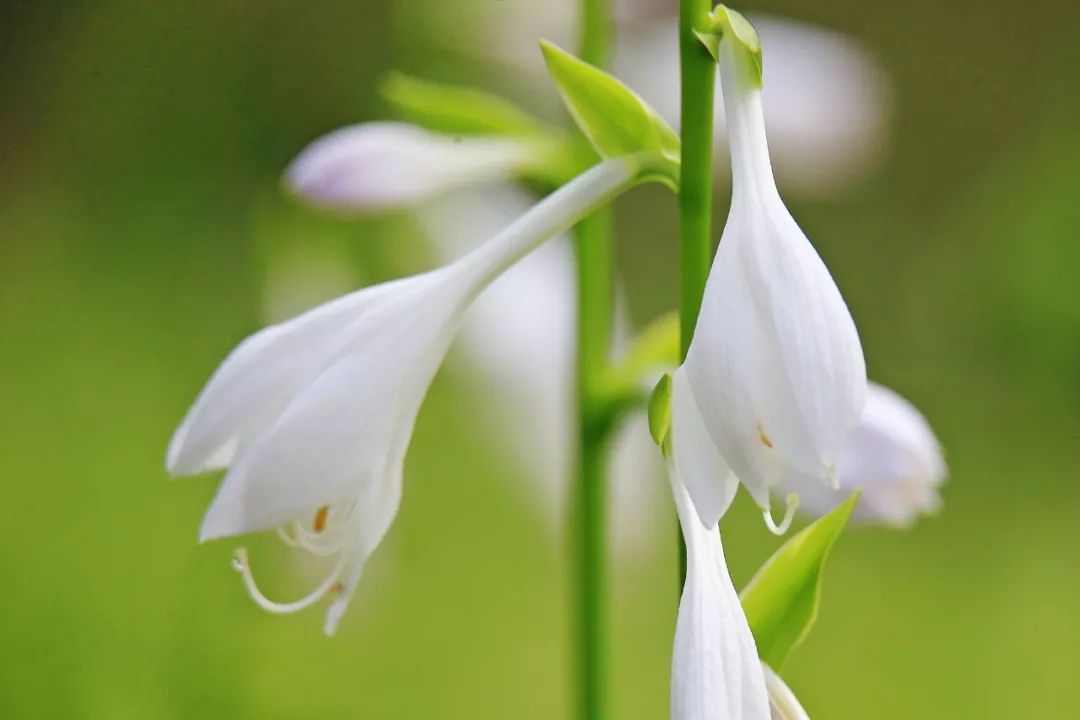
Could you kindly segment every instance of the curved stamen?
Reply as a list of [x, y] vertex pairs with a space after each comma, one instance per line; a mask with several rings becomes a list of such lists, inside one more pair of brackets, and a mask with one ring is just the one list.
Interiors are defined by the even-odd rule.
[[337, 588], [339, 584], [338, 579], [344, 569], [349, 553], [341, 553], [337, 562], [327, 577], [308, 595], [296, 601], [289, 603], [278, 603], [270, 600], [259, 590], [251, 571], [246, 549], [238, 548], [232, 563], [234, 569], [241, 573], [245, 586], [250, 596], [260, 607], [269, 612], [277, 614], [288, 614], [297, 612], [309, 607]]
[[779, 536], [785, 534], [790, 527], [799, 504], [799, 496], [795, 493], [790, 493], [785, 497], [786, 507], [785, 513], [779, 525], [776, 524], [772, 516], [771, 505], [763, 510], [764, 520], [767, 528], [774, 534]]

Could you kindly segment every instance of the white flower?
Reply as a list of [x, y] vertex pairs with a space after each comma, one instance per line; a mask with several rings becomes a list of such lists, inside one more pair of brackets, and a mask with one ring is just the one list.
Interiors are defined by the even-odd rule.
[[707, 528], [700, 519], [674, 465], [669, 465], [678, 514], [687, 549], [687, 575], [678, 613], [673, 656], [671, 687], [671, 720], [770, 720], [769, 704], [762, 667], [746, 617], [727, 570], [719, 530], [715, 524]]
[[928, 422], [914, 406], [894, 392], [882, 386], [869, 383], [862, 419], [842, 447], [837, 464], [839, 490], [833, 490], [797, 472], [791, 472], [780, 485], [781, 490], [800, 494], [800, 507], [816, 515], [824, 515], [858, 489], [862, 491], [854, 516], [857, 520], [900, 527], [910, 526], [921, 513], [932, 513], [940, 507], [941, 501], [938, 492], [948, 473], [940, 446]]
[[436, 133], [406, 123], [370, 122], [339, 129], [313, 142], [294, 161], [286, 173], [286, 183], [299, 195], [316, 204], [358, 211], [370, 212], [404, 207], [461, 186], [510, 178], [519, 174], [536, 160], [536, 147], [520, 140], [490, 137], [453, 137]]
[[[707, 284], [695, 335], [684, 366], [697, 408], [720, 455], [768, 515], [769, 491], [792, 468], [821, 482], [835, 485], [835, 464], [842, 445], [861, 417], [866, 387], [865, 364], [856, 328], [836, 285], [825, 266], [782, 202], [771, 172], [761, 100], [760, 79], [752, 50], [730, 29], [723, 34], [718, 53], [732, 157], [733, 193], [729, 215]], [[694, 501], [708, 507], [698, 491]]]
[[809, 720], [809, 716], [803, 708], [794, 694], [779, 676], [767, 665], [763, 665], [766, 685], [768, 692], [772, 720]]
[[510, 265], [637, 180], [641, 165], [634, 157], [603, 161], [551, 195], [487, 243], [457, 261], [438, 270], [354, 292], [252, 336], [239, 345], [214, 374], [172, 439], [166, 460], [169, 471], [180, 476], [226, 467], [230, 468], [203, 522], [199, 538], [206, 540], [278, 527], [284, 541], [316, 555], [334, 556], [333, 570], [309, 596], [289, 604], [271, 602], [257, 589], [243, 550], [236, 561], [252, 597], [265, 609], [281, 613], [299, 611], [331, 593], [337, 596], [327, 612], [325, 631], [332, 634], [352, 594], [365, 562], [387, 531], [400, 501], [402, 466], [419, 406], [446, 352], [463, 313], [476, 295]]

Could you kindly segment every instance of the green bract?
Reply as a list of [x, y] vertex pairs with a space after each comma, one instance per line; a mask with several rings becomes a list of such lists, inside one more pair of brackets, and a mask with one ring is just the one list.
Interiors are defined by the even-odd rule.
[[816, 619], [820, 600], [822, 571], [834, 544], [850, 518], [858, 499], [857, 491], [838, 507], [791, 538], [761, 567], [740, 595], [761, 659], [777, 671], [781, 669], [790, 652], [805, 639]]
[[434, 82], [395, 72], [390, 74], [381, 85], [381, 93], [399, 112], [405, 120], [433, 130], [450, 134], [479, 135], [497, 135], [527, 137], [546, 134], [552, 132], [544, 124], [506, 99], [475, 88]]
[[740, 13], [724, 5], [717, 5], [709, 17], [710, 26], [696, 32], [698, 37], [713, 56], [717, 58], [719, 42], [725, 34], [744, 48], [748, 54], [749, 69], [753, 73], [757, 87], [762, 86], [762, 52], [759, 35], [751, 23]]
[[646, 151], [657, 154], [675, 166], [679, 164], [680, 146], [677, 134], [662, 118], [635, 93], [612, 76], [545, 41], [541, 45], [549, 70], [574, 120], [602, 157], [617, 157]]
[[648, 422], [651, 435], [666, 457], [668, 453], [667, 444], [671, 423], [671, 404], [672, 378], [670, 374], [665, 373], [655, 387], [650, 398], [648, 406]]

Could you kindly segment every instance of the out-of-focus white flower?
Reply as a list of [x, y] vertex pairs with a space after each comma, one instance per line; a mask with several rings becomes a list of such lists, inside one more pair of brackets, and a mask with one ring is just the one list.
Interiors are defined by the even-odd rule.
[[[690, 497], [679, 478], [679, 469], [669, 463], [673, 491], [687, 551], [687, 574], [678, 613], [674, 645], [671, 686], [671, 720], [770, 720], [770, 709], [762, 666], [748, 622], [728, 572], [719, 531], [715, 524], [707, 528], [703, 525]], [[672, 432], [677, 427], [673, 417]]]
[[406, 207], [453, 189], [474, 184], [511, 178], [521, 173], [536, 161], [537, 148], [523, 140], [489, 137], [453, 137], [432, 132], [406, 123], [370, 122], [339, 129], [313, 142], [293, 161], [286, 174], [286, 182], [291, 189], [307, 200], [319, 205], [360, 212], [373, 212]]
[[[769, 82], [763, 97], [776, 174], [787, 191], [806, 197], [823, 198], [842, 192], [875, 170], [883, 160], [889, 143], [892, 90], [888, 74], [869, 50], [852, 37], [826, 27], [773, 15], [755, 14], [750, 16], [760, 33]], [[515, 83], [545, 84], [548, 79], [536, 39], [542, 36], [562, 46], [574, 46], [580, 14], [579, 0], [505, 0], [497, 4], [431, 2], [402, 5], [400, 12], [411, 13], [405, 26], [416, 28], [460, 54], [497, 61], [496, 68], [507, 68]], [[679, 127], [677, 2], [658, 3], [653, 0], [621, 0], [613, 5], [617, 19], [613, 73], [637, 92], [669, 122]], [[722, 98], [717, 97], [715, 148], [719, 161], [726, 162], [727, 146]], [[450, 22], [459, 32], [443, 32]]]
[[[731, 208], [707, 284], [697, 327], [684, 367], [697, 408], [723, 459], [768, 515], [770, 491], [791, 467], [823, 483], [835, 484], [835, 465], [841, 446], [862, 415], [866, 386], [865, 364], [855, 324], [829, 272], [782, 202], [773, 179], [766, 140], [760, 85], [752, 41], [725, 30], [717, 48], [732, 155], [733, 190]], [[707, 505], [699, 492], [694, 501]]]
[[[836, 193], [876, 168], [883, 157], [887, 142], [891, 95], [886, 74], [870, 53], [854, 40], [838, 32], [801, 22], [767, 15], [751, 15], [760, 36], [768, 82], [761, 94], [771, 152], [778, 178], [786, 189], [804, 196], [821, 197]], [[614, 73], [628, 83], [667, 120], [678, 128], [679, 107], [677, 19], [668, 18], [629, 26], [618, 34]], [[716, 95], [715, 151], [726, 162], [728, 142], [722, 96]]]
[[794, 471], [778, 486], [781, 491], [799, 493], [801, 508], [815, 515], [824, 515], [858, 489], [862, 491], [854, 516], [859, 521], [902, 527], [910, 526], [920, 514], [935, 512], [940, 506], [939, 490], [948, 473], [940, 446], [928, 422], [914, 406], [893, 391], [873, 383], [869, 383], [862, 419], [843, 445], [837, 461], [838, 490], [833, 490]]
[[365, 563], [388, 529], [400, 501], [402, 467], [418, 409], [467, 307], [481, 291], [512, 264], [635, 181], [641, 166], [635, 158], [618, 158], [601, 163], [553, 193], [495, 237], [453, 263], [432, 272], [364, 289], [316, 308], [292, 320], [262, 330], [241, 343], [215, 372], [171, 440], [166, 463], [171, 473], [183, 476], [227, 467], [229, 471], [203, 521], [199, 538], [206, 540], [278, 527], [284, 541], [316, 555], [335, 557], [333, 569], [312, 593], [294, 603], [271, 602], [257, 588], [244, 552], [238, 552], [237, 565], [253, 598], [264, 608], [277, 614], [299, 611], [332, 594], [336, 596], [327, 613], [325, 631], [332, 634], [354, 590]]
[[[562, 529], [567, 496], [573, 478], [576, 418], [574, 356], [576, 341], [576, 278], [573, 252], [567, 237], [550, 241], [505, 273], [478, 297], [464, 318], [458, 352], [480, 369], [498, 436], [508, 443], [522, 463], [552, 533]], [[651, 533], [642, 531], [657, 519], [654, 509], [663, 486], [655, 481], [663, 469], [647, 431], [643, 413], [629, 418], [613, 439], [610, 477], [611, 529], [617, 550], [631, 552], [649, 547]], [[497, 186], [458, 192], [421, 210], [419, 217], [441, 258], [456, 257], [528, 207], [528, 194], [508, 186]], [[626, 335], [624, 323], [616, 322], [616, 339]]]
[[809, 716], [803, 708], [794, 694], [782, 679], [767, 665], [763, 665], [771, 715], [772, 720], [809, 720]]

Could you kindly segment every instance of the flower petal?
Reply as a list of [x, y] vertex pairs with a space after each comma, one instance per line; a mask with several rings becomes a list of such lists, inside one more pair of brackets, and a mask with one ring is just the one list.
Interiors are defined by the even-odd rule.
[[758, 396], [771, 390], [764, 386], [779, 373], [778, 361], [765, 336], [765, 328], [747, 286], [748, 278], [740, 271], [736, 243], [720, 242], [707, 286], [693, 341], [684, 366], [697, 407], [718, 450], [742, 483], [746, 486], [760, 507], [768, 508], [768, 490], [784, 475], [786, 460], [775, 448], [772, 438], [771, 419], [762, 418]]
[[672, 466], [672, 484], [688, 554], [687, 577], [678, 613], [672, 671], [672, 720], [770, 720], [768, 701], [762, 668], [750, 629], [728, 572], [719, 533], [715, 526], [708, 529], [702, 524], [685, 488]]
[[765, 322], [763, 335], [770, 353], [778, 362], [772, 378], [762, 378], [759, 410], [775, 437], [774, 442], [796, 467], [824, 478], [834, 464], [842, 443], [861, 417], [865, 397], [866, 371], [860, 342], [854, 322], [840, 292], [820, 257], [795, 223], [777, 195], [746, 212], [754, 230], [738, 238], [743, 270], [752, 280], [748, 284], [754, 302]]
[[290, 402], [276, 422], [252, 444], [226, 476], [205, 518], [200, 534], [202, 540], [268, 529], [316, 511], [320, 507], [359, 497], [358, 507], [369, 493], [378, 493], [387, 471], [403, 459], [418, 409], [454, 333], [460, 308], [440, 291], [418, 303], [398, 302], [381, 312], [369, 312], [344, 333], [349, 336], [348, 351]]
[[168, 471], [179, 476], [227, 467], [241, 446], [268, 427], [295, 393], [334, 361], [333, 349], [341, 342], [341, 332], [357, 317], [380, 303], [397, 283], [391, 283], [361, 290], [320, 306], [288, 321], [267, 327], [244, 340], [221, 364], [202, 391], [171, 440], [166, 461]]
[[869, 383], [863, 418], [842, 447], [838, 462], [838, 490], [828, 489], [812, 478], [797, 472], [789, 473], [780, 488], [800, 494], [802, 508], [813, 514], [823, 515], [844, 500], [855, 488], [863, 491], [854, 517], [861, 521], [904, 527], [913, 523], [920, 513], [933, 513], [941, 503], [938, 490], [948, 474], [939, 443], [927, 421], [917, 409], [896, 393], [880, 385]]
[[286, 173], [286, 182], [300, 195], [314, 203], [348, 209], [374, 211], [403, 207], [435, 196], [450, 189], [475, 183], [509, 178], [531, 160], [532, 150], [523, 142], [501, 138], [465, 138], [445, 136], [403, 123], [378, 122], [359, 124], [339, 129], [313, 142], [296, 158]]
[[794, 694], [782, 679], [767, 665], [763, 664], [766, 685], [768, 692], [772, 720], [809, 720], [809, 716], [803, 708]]
[[707, 527], [715, 526], [730, 505], [738, 488], [738, 479], [731, 471], [709, 434], [688, 383], [684, 370], [678, 369], [673, 376], [672, 399], [672, 448], [677, 471], [692, 499], [703, 525]]

